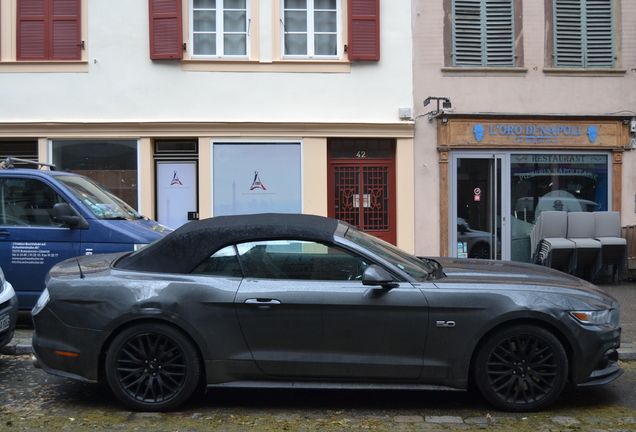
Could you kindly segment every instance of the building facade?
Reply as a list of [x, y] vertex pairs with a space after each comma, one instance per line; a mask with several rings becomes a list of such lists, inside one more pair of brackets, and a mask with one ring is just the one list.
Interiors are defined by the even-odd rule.
[[429, 255], [470, 256], [527, 262], [531, 260], [530, 234], [539, 214], [546, 210], [586, 211], [603, 210], [620, 211], [622, 226], [635, 224], [636, 102], [636, 4], [622, 0], [547, 0], [543, 1], [443, 0], [436, 1], [418, 0], [414, 6], [414, 23], [415, 191], [416, 253]]
[[148, 216], [175, 228], [191, 219], [230, 214], [261, 212], [301, 212], [342, 218], [409, 250], [414, 250], [414, 131], [411, 116], [413, 98], [411, 4], [406, 0], [381, 3], [377, 0], [107, 0], [0, 0], [0, 155], [30, 157], [94, 177]]

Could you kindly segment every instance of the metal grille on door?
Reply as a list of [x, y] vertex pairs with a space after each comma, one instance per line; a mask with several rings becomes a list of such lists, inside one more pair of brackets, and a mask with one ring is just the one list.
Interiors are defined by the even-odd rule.
[[356, 226], [366, 231], [383, 230], [389, 229], [389, 210], [388, 179], [389, 171], [387, 166], [366, 166], [362, 167], [350, 166], [334, 167], [335, 181], [335, 217]]

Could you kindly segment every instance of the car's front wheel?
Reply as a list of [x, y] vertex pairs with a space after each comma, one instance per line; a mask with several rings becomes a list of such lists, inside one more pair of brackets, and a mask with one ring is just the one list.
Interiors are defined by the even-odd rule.
[[489, 337], [478, 351], [474, 371], [476, 384], [483, 396], [492, 404], [506, 411], [533, 411], [542, 409], [554, 401], [561, 393], [566, 383], [568, 374], [568, 358], [560, 341], [550, 332], [542, 328], [529, 325], [518, 325], [498, 332]]
[[178, 330], [168, 325], [153, 323], [146, 323], [129, 327], [117, 335], [111, 344], [106, 355], [105, 370], [108, 383], [115, 394], [122, 402], [138, 411], [167, 411], [175, 408], [187, 400], [197, 388], [201, 374], [200, 363], [195, 347], [188, 337]]

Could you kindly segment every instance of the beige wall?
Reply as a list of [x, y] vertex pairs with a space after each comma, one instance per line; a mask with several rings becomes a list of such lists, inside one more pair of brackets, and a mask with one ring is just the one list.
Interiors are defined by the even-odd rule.
[[[438, 255], [440, 248], [440, 211], [448, 197], [442, 196], [439, 189], [440, 168], [437, 147], [437, 120], [429, 122], [426, 114], [434, 104], [424, 107], [422, 102], [429, 96], [449, 97], [452, 103], [452, 111], [457, 114], [493, 113], [535, 115], [579, 115], [583, 120], [589, 115], [636, 114], [636, 25], [636, 1], [617, 0], [616, 27], [618, 34], [616, 40], [618, 62], [616, 68], [611, 70], [558, 70], [546, 67], [546, 18], [544, 1], [522, 1], [523, 28], [522, 33], [523, 65], [517, 68], [447, 68], [444, 64], [444, 17], [443, 1], [414, 0], [413, 8], [415, 140], [414, 156], [415, 196], [415, 249], [417, 254]], [[628, 148], [623, 155], [622, 195], [620, 208], [623, 225], [636, 224], [635, 202], [636, 190], [636, 151]], [[622, 146], [629, 147], [629, 139], [622, 141]]]

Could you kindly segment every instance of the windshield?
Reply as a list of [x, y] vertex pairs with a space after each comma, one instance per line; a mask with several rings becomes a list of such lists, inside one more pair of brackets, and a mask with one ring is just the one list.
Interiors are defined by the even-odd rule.
[[420, 281], [426, 280], [435, 270], [434, 266], [427, 262], [396, 247], [391, 244], [371, 235], [354, 228], [349, 228], [345, 236], [345, 238], [374, 253], [383, 258], [407, 273], [414, 278]]
[[100, 184], [86, 177], [74, 176], [57, 176], [56, 178], [68, 188], [77, 198], [81, 200], [92, 213], [99, 219], [129, 219], [127, 220], [144, 218], [135, 210]]

